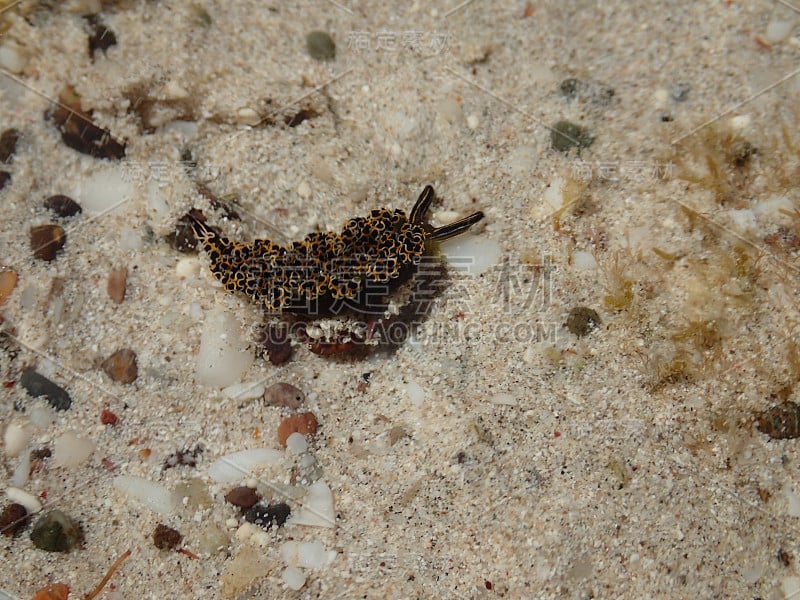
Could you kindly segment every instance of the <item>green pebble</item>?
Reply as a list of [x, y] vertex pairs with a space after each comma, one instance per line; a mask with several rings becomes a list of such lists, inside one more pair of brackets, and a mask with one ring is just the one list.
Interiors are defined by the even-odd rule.
[[589, 134], [587, 129], [581, 126], [568, 121], [560, 121], [555, 124], [551, 130], [551, 141], [553, 148], [562, 152], [568, 152], [572, 147], [577, 147], [579, 151], [592, 145], [594, 137]]
[[67, 552], [83, 539], [83, 533], [78, 525], [67, 515], [59, 510], [53, 510], [43, 515], [34, 525], [30, 535], [33, 545], [40, 549], [51, 552]]
[[600, 317], [596, 311], [587, 307], [576, 307], [571, 309], [565, 324], [569, 331], [579, 337], [583, 337], [600, 324]]
[[334, 41], [328, 33], [321, 31], [311, 31], [306, 38], [307, 48], [311, 57], [317, 60], [331, 60], [335, 58], [336, 48]]

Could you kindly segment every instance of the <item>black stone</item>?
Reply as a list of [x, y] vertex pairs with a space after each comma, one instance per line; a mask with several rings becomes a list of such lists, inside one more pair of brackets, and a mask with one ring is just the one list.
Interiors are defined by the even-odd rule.
[[71, 407], [72, 401], [68, 392], [61, 387], [35, 371], [36, 370], [32, 367], [23, 370], [20, 380], [20, 383], [31, 397], [36, 397], [45, 396], [52, 407], [56, 410], [62, 411], [67, 410]]

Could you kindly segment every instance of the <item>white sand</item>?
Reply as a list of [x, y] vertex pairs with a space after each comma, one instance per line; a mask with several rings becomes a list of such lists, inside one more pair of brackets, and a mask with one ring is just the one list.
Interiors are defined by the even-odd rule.
[[[31, 25], [16, 17], [3, 42], [20, 41], [24, 88], [4, 77], [1, 125], [23, 132], [9, 184], [0, 193], [0, 267], [14, 269], [21, 279], [1, 313], [23, 345], [8, 373], [30, 364], [69, 390], [74, 404], [50, 424], [30, 425], [31, 410], [44, 405], [17, 386], [2, 389], [2, 420], [33, 427], [30, 448], [49, 447], [68, 430], [92, 441], [97, 449], [81, 466], [66, 469], [47, 460], [23, 488], [83, 523], [85, 546], [62, 556], [34, 549], [28, 534], [0, 540], [0, 588], [13, 598], [29, 598], [45, 583], [67, 582], [75, 599], [90, 591], [121, 552], [132, 549], [103, 598], [221, 598], [226, 571], [249, 561], [258, 565], [240, 597], [409, 598], [787, 597], [800, 590], [796, 440], [773, 441], [752, 427], [753, 414], [776, 402], [769, 397], [800, 377], [790, 361], [798, 326], [797, 249], [763, 241], [780, 227], [797, 230], [799, 220], [776, 209], [800, 206], [795, 182], [780, 175], [797, 168], [797, 156], [776, 139], [783, 119], [797, 148], [797, 76], [751, 99], [798, 68], [798, 13], [778, 3], [535, 2], [527, 19], [524, 2], [415, 4], [232, 2], [126, 2], [101, 14], [120, 42], [91, 62], [80, 9], [31, 14]], [[290, 382], [303, 390], [320, 424], [308, 463], [294, 468], [329, 485], [335, 504], [336, 527], [289, 526], [267, 534], [246, 525], [222, 498], [231, 486], [212, 483], [206, 470], [216, 458], [248, 448], [274, 447], [282, 409], [233, 400], [193, 380], [204, 317], [217, 307], [232, 313], [247, 340], [262, 317], [258, 308], [214, 285], [204, 258], [190, 264], [162, 239], [188, 207], [205, 205], [177, 161], [188, 146], [199, 164], [199, 178], [219, 195], [237, 194], [244, 219], [235, 236], [297, 239], [383, 205], [408, 210], [425, 184], [435, 185], [444, 222], [479, 209], [487, 214], [475, 233], [501, 245], [503, 261], [479, 277], [455, 273], [420, 335], [393, 354], [345, 361], [319, 357], [300, 347], [284, 367], [256, 359], [240, 381]], [[30, 258], [28, 228], [53, 220], [40, 203], [55, 192], [83, 200], [88, 182], [109, 166], [135, 190], [111, 215], [87, 211], [67, 224], [68, 245], [51, 264]], [[733, 192], [724, 204], [701, 186], [680, 179], [678, 162], [712, 127], [746, 126], [740, 132], [759, 152], [730, 178]], [[42, 115], [65, 84], [72, 84], [97, 122], [127, 141], [126, 162], [101, 161], [69, 150]], [[145, 477], [171, 490], [198, 476], [211, 501], [164, 517], [127, 498], [111, 485], [117, 475]], [[588, 127], [597, 140], [579, 159], [551, 150], [549, 126], [564, 118]], [[336, 557], [324, 568], [284, 570], [279, 548], [290, 539], [319, 543]], [[288, 460], [251, 474], [251, 484], [300, 510]], [[136, 350], [140, 375], [132, 386], [113, 382], [96, 365], [122, 346]], [[580, 340], [561, 326], [574, 306], [591, 306], [602, 318], [601, 328]], [[160, 521], [179, 530], [199, 560], [153, 547], [152, 532]], [[313, 29], [327, 30], [337, 42], [337, 58], [323, 64], [308, 57], [304, 36]], [[247, 127], [269, 106], [279, 122], [303, 108], [319, 113], [299, 126]], [[553, 214], [570, 195], [569, 179], [589, 170], [585, 199], [554, 224]], [[116, 306], [104, 291], [108, 272], [121, 264], [130, 271], [126, 299]], [[151, 134], [127, 108], [141, 89], [157, 101]], [[160, 469], [168, 454], [200, 444], [199, 466]], [[620, 291], [615, 272], [632, 281], [633, 303], [616, 312], [603, 299]], [[220, 553], [201, 554], [201, 539], [215, 526], [230, 538]], [[557, 91], [568, 76], [587, 82], [589, 91], [570, 102]], [[63, 278], [63, 312], [57, 323], [50, 291], [55, 278]], [[10, 486], [18, 459], [2, 454], [2, 488]], [[663, 381], [670, 364], [684, 364], [689, 380]], [[122, 419], [115, 429], [99, 423], [106, 406]], [[682, 81], [690, 85], [686, 101], [676, 103], [669, 94]], [[711, 322], [706, 337], [688, 334], [691, 322]], [[669, 144], [714, 118], [715, 122], [675, 145]], [[692, 229], [683, 205], [701, 213]], [[212, 19], [204, 26], [198, 6]]]

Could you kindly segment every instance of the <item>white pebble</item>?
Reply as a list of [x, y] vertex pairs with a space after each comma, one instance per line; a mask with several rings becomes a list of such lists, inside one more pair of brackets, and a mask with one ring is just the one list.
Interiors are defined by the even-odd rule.
[[42, 508], [40, 501], [35, 496], [16, 487], [10, 487], [6, 489], [6, 494], [11, 502], [20, 504], [25, 507], [28, 514], [33, 514], [39, 512]]
[[257, 398], [263, 395], [265, 390], [265, 386], [263, 381], [251, 381], [234, 384], [223, 389], [222, 394], [227, 397], [236, 400], [249, 400]]
[[257, 112], [253, 109], [248, 107], [244, 107], [237, 110], [237, 120], [239, 123], [251, 126], [255, 126], [259, 124], [261, 119]]
[[411, 402], [413, 404], [416, 406], [421, 406], [425, 399], [425, 390], [417, 383], [412, 381], [407, 383], [406, 387], [406, 391]]
[[479, 118], [475, 115], [470, 114], [467, 118], [466, 121], [468, 128], [473, 130], [477, 128], [479, 124]]
[[318, 541], [312, 542], [301, 542], [298, 546], [298, 566], [304, 568], [312, 568], [316, 569], [324, 567], [328, 564], [329, 556], [322, 543]]
[[161, 514], [170, 514], [179, 506], [180, 502], [178, 495], [161, 485], [146, 479], [140, 477], [128, 476], [119, 476], [114, 479], [113, 484], [115, 488], [127, 496], [140, 502], [149, 509]]
[[300, 590], [305, 585], [305, 575], [299, 569], [292, 567], [287, 567], [282, 574], [282, 579], [289, 589], [296, 591]]
[[28, 482], [30, 471], [30, 452], [25, 452], [20, 457], [14, 469], [14, 473], [11, 479], [11, 482], [13, 486], [20, 488], [24, 487]]
[[136, 190], [130, 176], [126, 171], [124, 166], [102, 168], [83, 180], [83, 186], [79, 194], [79, 202], [85, 211], [96, 214], [114, 214], [119, 215], [132, 212]]
[[237, 452], [221, 457], [209, 466], [208, 475], [217, 483], [230, 483], [239, 481], [249, 475], [249, 471], [256, 467], [262, 467], [280, 462], [284, 455], [282, 451], [271, 448], [257, 448]]
[[772, 20], [767, 26], [765, 33], [765, 40], [769, 43], [773, 44], [783, 41], [788, 38], [794, 28], [794, 22], [789, 20], [784, 21], [776, 20]]
[[280, 555], [285, 564], [290, 567], [313, 568], [318, 569], [328, 565], [332, 561], [335, 556], [335, 552], [327, 552], [320, 541], [308, 542], [287, 541], [280, 548]]
[[208, 314], [204, 324], [197, 358], [196, 371], [196, 381], [202, 385], [220, 388], [226, 387], [238, 381], [253, 362], [253, 354], [239, 336], [239, 323], [233, 316], [220, 308], [215, 308]]
[[[1, 67], [13, 73], [21, 73], [29, 61], [29, 57], [25, 53], [18, 45], [12, 42], [8, 42], [0, 46], [0, 67]], [[5, 7], [10, 9], [10, 6]]]
[[301, 525], [331, 528], [335, 526], [335, 517], [333, 497], [332, 492], [324, 480], [319, 480], [309, 486], [307, 494], [301, 507], [289, 519], [290, 525]]
[[442, 243], [440, 248], [452, 272], [460, 273], [466, 272], [474, 276], [482, 274], [491, 266], [497, 263], [503, 255], [500, 246], [495, 240], [473, 235], [462, 235]]
[[19, 455], [22, 450], [26, 447], [31, 438], [32, 434], [30, 428], [20, 423], [10, 423], [7, 427], [4, 436], [4, 448], [5, 454], [9, 457], [15, 457]]
[[86, 461], [95, 449], [94, 443], [90, 440], [80, 437], [74, 432], [69, 431], [56, 438], [54, 442], [53, 460], [57, 464], [69, 468], [76, 467]]
[[288, 453], [296, 455], [302, 454], [308, 450], [308, 444], [305, 436], [295, 431], [294, 433], [290, 434], [286, 441], [286, 448]]
[[300, 198], [306, 199], [311, 196], [311, 188], [307, 181], [303, 181], [298, 185], [297, 189], [297, 193]]

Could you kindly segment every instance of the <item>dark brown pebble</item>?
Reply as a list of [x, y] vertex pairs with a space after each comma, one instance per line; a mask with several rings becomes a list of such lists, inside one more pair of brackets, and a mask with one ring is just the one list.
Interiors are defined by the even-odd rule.
[[11, 175], [8, 171], [2, 170], [0, 170], [0, 190], [2, 190], [11, 179]]
[[101, 366], [105, 373], [112, 379], [119, 382], [129, 384], [136, 380], [138, 375], [138, 371], [136, 354], [133, 350], [125, 348], [117, 351], [106, 359]]
[[92, 27], [92, 31], [89, 37], [88, 43], [89, 47], [89, 53], [92, 58], [97, 50], [105, 52], [109, 47], [117, 44], [117, 40], [114, 32], [98, 20], [96, 15], [92, 15], [86, 18]]
[[182, 216], [177, 222], [173, 231], [166, 236], [166, 240], [172, 247], [180, 252], [187, 253], [194, 252], [197, 248], [198, 242], [192, 224], [193, 218], [205, 224], [206, 218], [200, 209], [192, 208], [189, 212]]
[[66, 241], [66, 233], [61, 226], [53, 224], [32, 227], [30, 231], [30, 245], [36, 258], [45, 261], [52, 261], [63, 247]]
[[305, 399], [305, 394], [298, 388], [288, 383], [280, 382], [272, 385], [265, 390], [264, 395], [264, 401], [267, 406], [286, 407], [284, 408], [297, 409], [302, 405]]
[[60, 411], [69, 409], [72, 403], [71, 397], [68, 392], [47, 378], [36, 372], [32, 366], [23, 370], [20, 379], [20, 383], [30, 396], [35, 397], [45, 396], [48, 402], [55, 410]]
[[587, 307], [576, 307], [571, 309], [566, 321], [565, 325], [569, 331], [579, 337], [583, 337], [597, 327], [601, 322], [599, 315], [596, 311]]
[[109, 131], [100, 127], [93, 122], [91, 111], [86, 112], [82, 109], [80, 97], [71, 86], [66, 86], [59, 95], [59, 102], [55, 109], [48, 115], [60, 130], [62, 139], [65, 145], [79, 152], [96, 158], [119, 159], [125, 157], [125, 144], [116, 140]]
[[792, 439], [800, 437], [800, 405], [791, 402], [787, 402], [783, 404], [774, 406], [756, 415], [757, 426], [759, 430], [774, 439]]
[[126, 290], [128, 271], [126, 267], [120, 267], [111, 270], [107, 284], [107, 292], [109, 296], [116, 304], [120, 304], [124, 301]]
[[279, 527], [284, 525], [290, 514], [291, 510], [287, 504], [283, 503], [277, 503], [266, 506], [262, 504], [257, 504], [248, 509], [245, 513], [245, 520], [266, 529], [270, 528], [274, 525]]
[[48, 197], [44, 202], [45, 208], [53, 212], [60, 217], [70, 217], [83, 211], [82, 210], [81, 206], [71, 198], [65, 195], [58, 194]]
[[315, 416], [311, 411], [287, 417], [282, 421], [278, 428], [278, 440], [282, 447], [286, 447], [286, 441], [292, 433], [299, 433], [303, 435], [313, 435], [316, 433], [318, 424]]
[[234, 488], [225, 495], [225, 500], [232, 505], [242, 508], [248, 509], [255, 505], [260, 499], [260, 497], [254, 488], [243, 486], [239, 486]]
[[28, 519], [28, 515], [27, 511], [23, 505], [17, 503], [13, 503], [4, 507], [1, 515], [0, 513], [0, 533], [5, 536], [10, 537], [18, 535], [26, 526]]
[[20, 135], [18, 130], [12, 128], [4, 131], [0, 136], [0, 162], [9, 163], [15, 153]]
[[289, 360], [293, 351], [288, 329], [286, 326], [279, 324], [272, 324], [264, 327], [257, 341], [259, 354], [266, 357], [273, 365], [279, 365], [284, 363]]
[[163, 524], [158, 524], [155, 529], [153, 536], [154, 545], [161, 550], [170, 549], [170, 550], [175, 548], [181, 544], [183, 536], [176, 530]]

